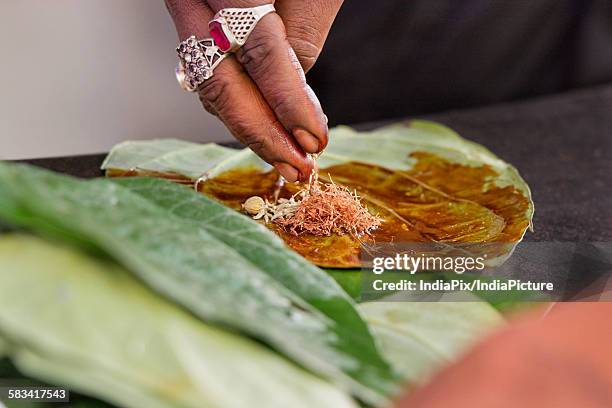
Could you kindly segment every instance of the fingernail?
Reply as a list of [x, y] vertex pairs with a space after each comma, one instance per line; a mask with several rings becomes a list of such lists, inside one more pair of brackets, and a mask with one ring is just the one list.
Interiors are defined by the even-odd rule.
[[315, 153], [319, 152], [319, 140], [313, 135], [309, 132], [303, 129], [294, 129], [293, 134], [299, 144], [305, 152], [310, 153]]
[[272, 164], [280, 174], [289, 182], [294, 182], [298, 180], [299, 174], [298, 170], [292, 166], [286, 163], [276, 162]]

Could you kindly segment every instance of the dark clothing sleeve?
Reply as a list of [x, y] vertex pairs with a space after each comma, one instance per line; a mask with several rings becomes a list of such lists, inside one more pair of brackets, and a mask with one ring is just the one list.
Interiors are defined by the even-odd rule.
[[352, 123], [400, 117], [519, 99], [604, 83], [612, 81], [612, 0], [382, 0], [378, 1], [346, 0], [339, 14], [320, 58], [308, 77], [332, 123]]

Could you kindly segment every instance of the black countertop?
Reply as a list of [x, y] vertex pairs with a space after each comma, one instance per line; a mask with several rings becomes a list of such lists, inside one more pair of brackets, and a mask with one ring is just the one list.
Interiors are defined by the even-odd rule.
[[[533, 241], [612, 241], [612, 85], [523, 102], [498, 105], [484, 108], [446, 112], [425, 117], [443, 123], [458, 131], [463, 136], [487, 147], [504, 160], [516, 166], [531, 188], [535, 205], [534, 232], [526, 234], [525, 240]], [[30, 163], [53, 170], [81, 177], [94, 177], [102, 175], [99, 168], [105, 154], [25, 160]]]

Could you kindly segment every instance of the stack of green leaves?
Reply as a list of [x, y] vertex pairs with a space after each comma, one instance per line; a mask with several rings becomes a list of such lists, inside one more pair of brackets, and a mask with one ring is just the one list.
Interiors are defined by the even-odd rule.
[[11, 231], [0, 237], [0, 354], [8, 357], [24, 375], [71, 389], [123, 407], [354, 407], [357, 400], [375, 407], [391, 401], [405, 386], [423, 381], [432, 370], [450, 360], [502, 319], [496, 311], [486, 303], [374, 303], [357, 306], [329, 274], [297, 255], [264, 226], [188, 188], [165, 180], [142, 178], [81, 180], [24, 165], [0, 163], [0, 223]]

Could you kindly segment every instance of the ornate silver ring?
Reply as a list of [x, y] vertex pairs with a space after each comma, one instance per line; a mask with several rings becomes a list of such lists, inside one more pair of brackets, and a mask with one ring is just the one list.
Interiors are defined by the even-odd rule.
[[192, 92], [196, 91], [201, 84], [212, 76], [216, 67], [227, 55], [219, 49], [212, 38], [197, 40], [195, 36], [191, 36], [178, 44], [176, 49], [179, 57], [179, 64], [176, 70], [176, 76], [179, 83], [182, 88], [187, 91]]
[[275, 12], [275, 8], [271, 3], [265, 5], [249, 8], [228, 8], [220, 10], [209, 23], [209, 32], [215, 42], [223, 52], [230, 52], [235, 51], [243, 45], [261, 18], [270, 13]]

